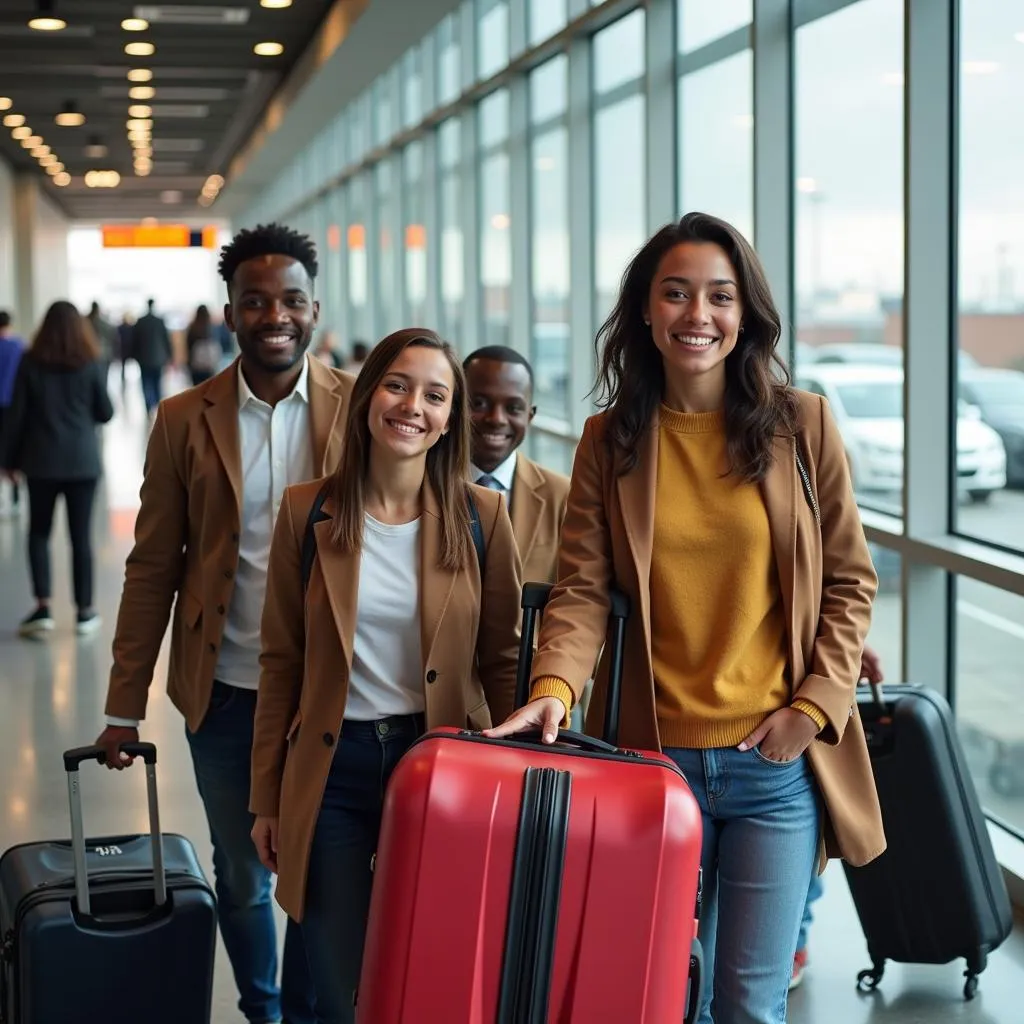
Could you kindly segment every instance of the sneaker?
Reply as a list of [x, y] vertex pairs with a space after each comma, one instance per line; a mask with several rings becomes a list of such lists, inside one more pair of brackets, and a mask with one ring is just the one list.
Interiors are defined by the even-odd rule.
[[76, 627], [76, 633], [79, 635], [91, 635], [98, 631], [101, 625], [102, 621], [99, 615], [94, 611], [79, 612], [77, 616]]
[[55, 623], [49, 608], [38, 608], [21, 622], [18, 629], [19, 634], [24, 637], [36, 637], [54, 629]]
[[802, 949], [797, 951], [794, 957], [791, 979], [789, 985], [789, 991], [797, 988], [801, 983], [808, 964], [808, 954], [806, 949]]

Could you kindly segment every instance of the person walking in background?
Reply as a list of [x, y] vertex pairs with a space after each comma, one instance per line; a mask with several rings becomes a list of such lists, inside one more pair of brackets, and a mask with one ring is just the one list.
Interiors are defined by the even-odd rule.
[[91, 545], [91, 519], [96, 483], [102, 472], [97, 425], [109, 421], [113, 413], [97, 343], [89, 323], [70, 302], [58, 301], [49, 308], [31, 346], [20, 362], [0, 458], [0, 463], [7, 472], [21, 472], [27, 480], [30, 517], [28, 551], [36, 608], [19, 626], [20, 635], [34, 637], [54, 629], [55, 622], [50, 608], [51, 580], [49, 545], [57, 497], [64, 495], [72, 552], [72, 566], [78, 634], [96, 632], [101, 622], [93, 607], [93, 561]]
[[[7, 311], [0, 310], [0, 447], [3, 443], [4, 427], [11, 402], [18, 368], [24, 351], [24, 341], [14, 333], [11, 326], [12, 318]], [[16, 475], [12, 474], [10, 479], [0, 477], [0, 519], [16, 514], [20, 497], [20, 487]], [[11, 491], [8, 498], [8, 486]]]
[[170, 338], [165, 321], [154, 313], [155, 300], [150, 298], [147, 302], [147, 313], [140, 317], [133, 328], [131, 348], [133, 357], [139, 365], [143, 393], [147, 411], [151, 415], [158, 405], [162, 396], [162, 373], [172, 361], [173, 355]]
[[222, 356], [222, 346], [217, 337], [209, 310], [206, 305], [198, 305], [195, 315], [186, 332], [186, 346], [188, 366], [193, 386], [197, 385], [213, 376], [218, 370]]
[[120, 347], [117, 329], [102, 316], [100, 308], [97, 302], [93, 301], [87, 318], [91, 327], [99, 348], [99, 360], [105, 374], [108, 370]]
[[121, 322], [117, 326], [117, 331], [119, 343], [117, 356], [120, 362], [120, 373], [122, 392], [126, 389], [126, 369], [128, 361], [134, 358], [132, 347], [135, 321], [131, 314], [127, 312], [123, 314]]
[[352, 344], [351, 357], [348, 362], [344, 367], [346, 371], [354, 376], [358, 375], [370, 352], [370, 347], [366, 342], [360, 341], [354, 341]]

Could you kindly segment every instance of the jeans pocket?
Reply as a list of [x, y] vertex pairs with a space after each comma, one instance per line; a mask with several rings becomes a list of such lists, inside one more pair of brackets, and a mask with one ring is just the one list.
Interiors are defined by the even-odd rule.
[[237, 696], [238, 688], [221, 683], [215, 682], [212, 690], [207, 712], [220, 712], [229, 708]]
[[773, 760], [763, 753], [759, 745], [752, 748], [752, 752], [757, 760], [776, 769], [789, 767], [799, 763], [802, 757], [798, 757], [787, 761], [781, 761]]

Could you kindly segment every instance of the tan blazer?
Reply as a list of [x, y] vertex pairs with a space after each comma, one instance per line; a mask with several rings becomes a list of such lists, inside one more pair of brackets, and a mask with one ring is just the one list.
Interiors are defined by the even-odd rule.
[[[163, 401], [159, 406], [148, 444], [134, 546], [128, 558], [113, 647], [113, 661], [105, 713], [122, 718], [144, 719], [154, 668], [174, 601], [167, 688], [171, 701], [182, 712], [190, 730], [197, 730], [208, 708], [217, 657], [237, 569], [243, 487], [238, 420], [237, 361], [209, 380]], [[310, 358], [308, 382], [310, 425], [314, 467], [318, 475], [332, 471], [340, 455], [343, 425], [354, 378]]]
[[[317, 551], [305, 596], [301, 584], [301, 550], [306, 521], [320, 483], [316, 482], [286, 489], [272, 547], [262, 629], [263, 646], [253, 748], [250, 810], [255, 814], [279, 817], [277, 899], [290, 916], [299, 921], [304, 907], [309, 855], [324, 788], [344, 718], [357, 614], [359, 556], [343, 553], [329, 541], [330, 520], [314, 526]], [[513, 707], [519, 636], [520, 565], [504, 498], [494, 491], [473, 486], [488, 552], [482, 585], [476, 557], [459, 573], [438, 567], [442, 525], [432, 489], [425, 487], [421, 537], [420, 606], [426, 725], [480, 729], [505, 719]], [[334, 511], [329, 498], [322, 509], [328, 516]]]
[[543, 468], [520, 453], [517, 457], [511, 502], [511, 514], [513, 530], [522, 562], [524, 582], [555, 583], [559, 537], [569, 492], [569, 477]]
[[[862, 866], [885, 849], [880, 811], [855, 694], [863, 645], [868, 630], [876, 580], [851, 486], [843, 444], [827, 404], [818, 397], [799, 391], [800, 445], [816, 505], [820, 506], [820, 526], [797, 469], [794, 438], [777, 439], [775, 461], [762, 485], [787, 620], [788, 664], [792, 694], [815, 702], [829, 720], [808, 754], [827, 808], [824, 836], [828, 854]], [[559, 558], [559, 581], [543, 619], [533, 678], [552, 675], [568, 681], [578, 701], [605, 635], [609, 588], [614, 582], [632, 598], [632, 612], [627, 628], [619, 742], [630, 747], [660, 750], [650, 643], [650, 584], [659, 432], [655, 423], [642, 438], [639, 464], [627, 475], [616, 476], [610, 447], [604, 443], [605, 414], [589, 419], [576, 457]], [[600, 735], [607, 684], [607, 663], [603, 658], [588, 715], [588, 731]]]

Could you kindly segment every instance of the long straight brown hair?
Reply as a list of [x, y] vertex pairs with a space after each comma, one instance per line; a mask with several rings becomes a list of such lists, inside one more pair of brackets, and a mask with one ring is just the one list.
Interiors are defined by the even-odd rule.
[[665, 375], [662, 357], [643, 318], [651, 285], [664, 254], [681, 243], [714, 243], [724, 251], [736, 271], [743, 308], [743, 332], [734, 350], [726, 357], [725, 428], [732, 473], [751, 483], [761, 481], [772, 464], [774, 437], [794, 435], [797, 423], [797, 409], [786, 366], [777, 354], [782, 325], [765, 273], [755, 250], [736, 228], [721, 219], [695, 211], [661, 228], [634, 256], [623, 276], [618, 302], [597, 334], [599, 407], [608, 410], [608, 437], [616, 454], [619, 473], [628, 473], [638, 462], [641, 436], [649, 429], [663, 395]]
[[426, 478], [438, 501], [442, 522], [441, 568], [460, 570], [467, 564], [470, 548], [470, 523], [467, 497], [470, 442], [470, 428], [467, 392], [463, 368], [453, 348], [430, 329], [405, 328], [386, 337], [373, 348], [358, 374], [351, 397], [346, 424], [342, 456], [328, 490], [335, 506], [331, 540], [347, 553], [361, 551], [365, 494], [372, 440], [369, 428], [369, 408], [371, 399], [398, 356], [408, 347], [424, 347], [442, 352], [453, 372], [454, 386], [448, 429], [428, 451], [426, 461]]
[[99, 348], [92, 326], [86, 318], [82, 316], [74, 305], [64, 300], [58, 300], [51, 305], [33, 339], [29, 352], [33, 359], [50, 367], [61, 369], [77, 369], [99, 358]]

